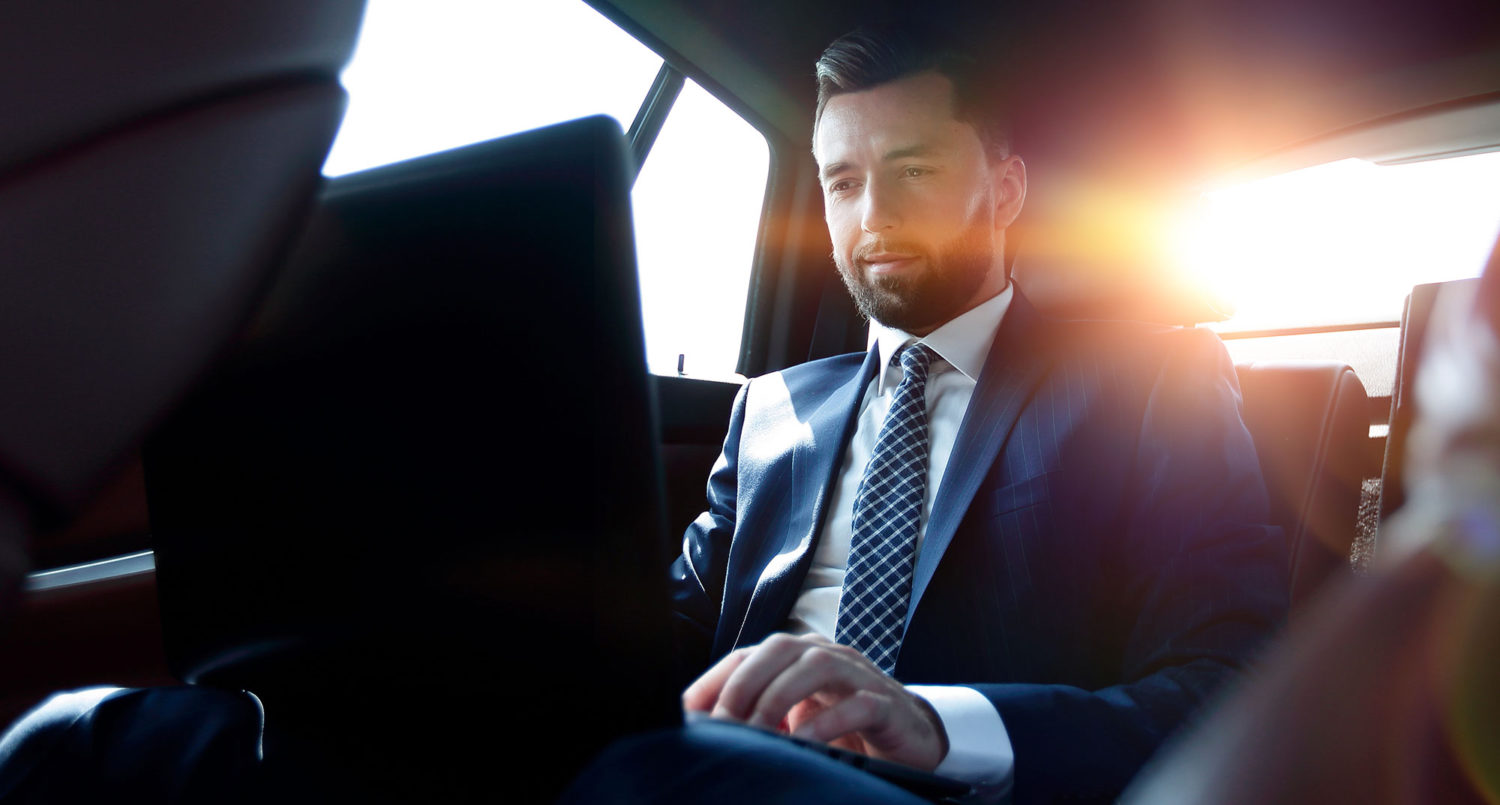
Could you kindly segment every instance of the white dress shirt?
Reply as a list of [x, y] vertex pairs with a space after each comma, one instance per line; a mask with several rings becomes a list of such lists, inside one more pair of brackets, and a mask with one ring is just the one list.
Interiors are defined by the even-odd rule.
[[[800, 634], [817, 633], [832, 640], [851, 543], [853, 503], [880, 430], [904, 371], [899, 365], [891, 367], [891, 359], [902, 346], [914, 341], [928, 345], [938, 356], [931, 364], [925, 391], [929, 426], [928, 476], [918, 535], [919, 552], [933, 500], [939, 490], [958, 431], [997, 330], [1014, 294], [1010, 285], [1001, 293], [957, 317], [923, 338], [875, 323], [871, 326], [882, 369], [868, 386], [860, 406], [857, 422], [832, 492], [826, 520], [810, 568], [787, 625], [787, 631]], [[930, 703], [941, 720], [949, 741], [949, 750], [936, 773], [985, 786], [1000, 785], [1009, 779], [1015, 759], [1004, 723], [988, 699], [972, 688], [957, 686], [912, 686], [906, 688]]]

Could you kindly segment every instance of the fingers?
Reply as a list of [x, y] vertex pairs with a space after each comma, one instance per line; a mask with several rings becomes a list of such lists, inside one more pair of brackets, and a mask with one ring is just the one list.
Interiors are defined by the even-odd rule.
[[743, 721], [765, 728], [777, 727], [791, 708], [818, 688], [822, 682], [813, 679], [800, 682], [794, 687], [803, 694], [791, 699], [787, 693], [778, 694], [769, 706], [762, 706], [761, 701], [766, 689], [784, 690], [790, 680], [798, 679], [808, 672], [797, 664], [809, 650], [832, 648], [858, 655], [821, 637], [775, 634], [759, 645], [737, 649], [718, 662], [685, 690], [682, 699], [684, 710], [706, 712], [714, 717]]
[[855, 736], [862, 745], [859, 751], [929, 770], [936, 768], [948, 751], [947, 738], [940, 721], [930, 707], [903, 690], [886, 691], [864, 689], [825, 708], [804, 721], [794, 732], [797, 737], [829, 743]]
[[810, 689], [804, 695], [786, 702], [778, 708], [765, 706], [763, 700], [765, 692], [790, 679], [797, 679], [805, 672], [798, 667], [803, 657], [809, 650], [829, 644], [824, 639], [776, 634], [752, 650], [749, 656], [732, 671], [724, 685], [713, 713], [716, 717], [733, 718], [761, 728], [773, 728], [780, 724], [793, 706], [817, 687]]
[[870, 731], [883, 726], [889, 721], [892, 703], [888, 696], [867, 690], [862, 690], [823, 709], [802, 723], [793, 734], [797, 737], [824, 742], [831, 742], [851, 733]]
[[792, 707], [787, 716], [785, 721], [784, 732], [793, 733], [804, 723], [812, 718], [825, 709], [827, 705], [813, 698], [803, 700]]
[[710, 712], [717, 706], [720, 693], [733, 671], [750, 656], [753, 648], [743, 648], [730, 653], [712, 667], [685, 689], [682, 695], [682, 706], [685, 711]]
[[886, 678], [856, 651], [847, 647], [829, 643], [800, 646], [794, 661], [788, 663], [783, 672], [765, 681], [748, 719], [751, 724], [762, 726], [779, 723], [800, 702], [815, 697], [824, 702], [835, 701], [865, 688], [884, 687]]
[[946, 751], [946, 740], [940, 720], [930, 708], [854, 650], [819, 637], [776, 634], [757, 646], [738, 649], [719, 661], [683, 692], [683, 707], [688, 712], [708, 712], [712, 717], [741, 721], [767, 730], [790, 725], [798, 736], [826, 742], [855, 741], [860, 751], [927, 769], [935, 768]]

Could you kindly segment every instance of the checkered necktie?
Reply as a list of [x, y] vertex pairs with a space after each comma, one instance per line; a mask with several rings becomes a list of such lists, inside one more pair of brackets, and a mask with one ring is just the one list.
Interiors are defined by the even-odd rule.
[[915, 552], [926, 485], [928, 458], [928, 427], [925, 394], [929, 365], [935, 354], [926, 345], [914, 344], [903, 348], [892, 360], [899, 359], [905, 372], [881, 429], [854, 501], [851, 546], [836, 624], [835, 640], [857, 649], [888, 674], [894, 670], [912, 587]]

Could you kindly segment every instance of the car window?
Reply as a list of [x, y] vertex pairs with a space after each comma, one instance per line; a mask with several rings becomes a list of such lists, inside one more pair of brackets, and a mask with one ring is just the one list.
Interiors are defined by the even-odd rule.
[[[583, 2], [494, 3], [487, 0], [371, 0], [355, 54], [342, 79], [350, 97], [347, 114], [324, 168], [325, 175], [337, 176], [587, 115], [608, 114], [629, 131], [664, 65], [662, 58]], [[662, 130], [647, 153], [633, 195], [638, 260], [649, 369], [658, 373], [724, 378], [733, 376], [739, 356], [749, 280], [767, 180], [769, 153], [765, 138], [729, 108], [690, 80], [670, 105]]]
[[684, 87], [639, 175], [633, 198], [650, 371], [660, 374], [682, 373], [696, 377], [725, 378], [734, 374], [739, 353], [745, 303], [767, 180], [770, 153], [764, 136], [707, 92], [689, 80]]
[[582, 2], [495, 3], [488, 0], [370, 0], [354, 56], [341, 77], [350, 97], [346, 115], [324, 168], [325, 175], [335, 176], [592, 114], [609, 114], [628, 128], [661, 65], [661, 58]]
[[1394, 165], [1381, 165], [1358, 159], [1347, 159], [1207, 193], [1193, 238], [1199, 246], [1188, 258], [1193, 269], [1235, 309], [1230, 319], [1212, 326], [1222, 333], [1399, 321], [1405, 297], [1413, 285], [1478, 276], [1500, 229], [1500, 152]]

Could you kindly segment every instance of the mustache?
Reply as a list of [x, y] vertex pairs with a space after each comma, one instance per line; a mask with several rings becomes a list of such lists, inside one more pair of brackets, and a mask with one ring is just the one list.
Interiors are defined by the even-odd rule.
[[921, 245], [905, 241], [886, 239], [880, 239], [864, 243], [856, 247], [852, 256], [857, 260], [866, 260], [871, 254], [892, 253], [925, 258], [928, 257], [926, 250]]

